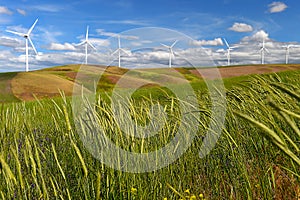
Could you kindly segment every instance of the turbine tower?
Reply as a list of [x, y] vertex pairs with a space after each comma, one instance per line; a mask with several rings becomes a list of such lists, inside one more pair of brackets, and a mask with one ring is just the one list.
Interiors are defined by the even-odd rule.
[[89, 46], [95, 50], [97, 50], [90, 42], [88, 38], [89, 28], [89, 26], [87, 26], [86, 35], [85, 40], [80, 43], [74, 46], [78, 46], [85, 45], [85, 63], [87, 66], [88, 51], [88, 46]]
[[118, 48], [111, 54], [113, 55], [118, 52], [118, 65], [119, 69], [121, 66], [121, 52], [123, 52], [128, 55], [129, 55], [125, 50], [121, 48], [121, 44], [120, 35], [117, 36], [118, 40]]
[[173, 50], [173, 48], [178, 41], [177, 39], [171, 46], [167, 46], [167, 45], [161, 43], [161, 45], [168, 49], [169, 51], [169, 68], [173, 67], [172, 66], [172, 57], [174, 56], [175, 57]]
[[29, 41], [33, 49], [37, 56], [38, 54], [35, 48], [31, 39], [30, 40], [30, 35], [33, 29], [38, 21], [38, 19], [36, 19], [36, 20], [32, 26], [30, 28], [27, 33], [23, 33], [7, 30], [5, 31], [8, 32], [25, 38], [25, 71], [27, 72], [29, 71], [28, 58], [28, 41]]
[[236, 46], [230, 46], [225, 38], [223, 38], [225, 43], [227, 47], [227, 62], [228, 60], [227, 65], [230, 66], [231, 62], [230, 64], [231, 58], [231, 51], [236, 48], [238, 47]]
[[265, 52], [269, 53], [268, 49], [265, 47], [265, 38], [263, 38], [263, 41], [261, 49], [260, 47], [261, 57], [261, 64], [264, 64], [265, 58]]
[[291, 44], [283, 46], [284, 47], [286, 51], [285, 58], [285, 63], [288, 64], [289, 62], [289, 60], [290, 48], [295, 47], [300, 47], [298, 45], [294, 45]]

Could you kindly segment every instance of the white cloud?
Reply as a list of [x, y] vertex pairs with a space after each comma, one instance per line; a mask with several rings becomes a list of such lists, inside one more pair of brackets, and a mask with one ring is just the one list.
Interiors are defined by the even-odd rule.
[[20, 45], [21, 45], [21, 41], [19, 39], [7, 37], [3, 36], [4, 37], [0, 37], [0, 46], [12, 47], [16, 47]]
[[99, 35], [104, 36], [111, 37], [115, 37], [120, 36], [120, 38], [123, 38], [129, 40], [135, 40], [139, 39], [139, 37], [132, 35], [122, 35], [122, 33], [118, 33], [108, 32], [103, 29], [96, 29], [96, 31]]
[[253, 30], [252, 26], [244, 23], [238, 23], [236, 22], [228, 29], [236, 32], [249, 32], [253, 31]]
[[282, 12], [288, 7], [285, 3], [281, 2], [272, 2], [272, 3], [268, 5], [269, 9], [270, 14], [271, 13], [275, 13]]
[[26, 11], [21, 9], [17, 9], [17, 12], [22, 15], [25, 16], [26, 15]]
[[110, 45], [110, 41], [109, 40], [94, 38], [89, 38], [89, 40], [93, 45], [97, 47], [97, 46], [102, 47], [108, 47]]
[[99, 35], [111, 37], [115, 37], [118, 35], [116, 33], [108, 32], [103, 29], [96, 29], [96, 31]]
[[0, 14], [4, 14], [11, 15], [14, 13], [7, 8], [8, 7], [0, 6]]
[[27, 33], [28, 29], [29, 28], [25, 28], [20, 25], [16, 25], [18, 26], [9, 26], [8, 25], [7, 30], [17, 31], [15, 32], [23, 33]]
[[50, 4], [43, 4], [39, 5], [34, 5], [30, 7], [32, 9], [44, 12], [58, 12], [64, 10], [62, 9], [66, 9], [64, 7], [56, 5]]
[[241, 41], [244, 42], [255, 41], [259, 41], [261, 42], [264, 38], [264, 40], [268, 40], [269, 38], [269, 34], [264, 31], [265, 30], [262, 30], [255, 32], [253, 35], [244, 37]]
[[223, 42], [221, 38], [216, 38], [213, 40], [192, 40], [190, 43], [191, 45], [196, 46], [222, 46], [223, 44]]
[[46, 49], [51, 50], [69, 50], [73, 51], [71, 50], [76, 50], [76, 49], [72, 44], [68, 43], [61, 44], [57, 43], [51, 43], [49, 47]]
[[263, 30], [261, 30], [252, 35], [252, 37], [255, 41], [256, 40], [268, 39], [269, 36], [270, 35]]
[[147, 21], [137, 20], [107, 20], [105, 21], [104, 22], [104, 23], [109, 24], [122, 24], [129, 25], [144, 26], [149, 26], [149, 23]]

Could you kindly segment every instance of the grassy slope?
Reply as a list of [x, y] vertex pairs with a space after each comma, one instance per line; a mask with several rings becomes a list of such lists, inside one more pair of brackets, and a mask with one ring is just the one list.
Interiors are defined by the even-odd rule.
[[[22, 100], [34, 100], [35, 96], [39, 98], [52, 97], [60, 96], [59, 90], [63, 90], [66, 95], [71, 95], [73, 88], [73, 84], [80, 66], [81, 65], [66, 65], [25, 73], [6, 73], [0, 74], [0, 102], [8, 102]], [[100, 92], [107, 91], [112, 91], [116, 85], [121, 88], [134, 87], [138, 87], [141, 85], [147, 85], [144, 88], [145, 92], [141, 91], [142, 93], [149, 92], [149, 88], [153, 86], [158, 82], [171, 84], [175, 83], [178, 84], [182, 83], [186, 80], [190, 81], [194, 89], [199, 89], [206, 85], [202, 80], [201, 76], [195, 69], [189, 68], [167, 69], [142, 69], [132, 70], [122, 69], [115, 67], [91, 66], [86, 74], [82, 73], [81, 75], [86, 76], [87, 79], [94, 77], [97, 72], [104, 72], [98, 83], [98, 89]], [[230, 88], [232, 86], [245, 81], [254, 75], [250, 74], [255, 72], [259, 73], [268, 73], [280, 71], [296, 71], [300, 69], [300, 65], [295, 64], [291, 65], [283, 65], [278, 64], [274, 65], [241, 66], [225, 67], [220, 67], [219, 70], [224, 78], [225, 87]], [[204, 73], [210, 73], [208, 69], [202, 69]], [[246, 69], [245, 76], [241, 76], [243, 73], [242, 69]], [[181, 73], [181, 77], [177, 75]], [[92, 74], [94, 70], [96, 73]]]
[[[200, 159], [198, 154], [201, 137], [197, 137], [189, 150], [173, 164], [154, 173], [148, 173], [134, 174], [118, 172], [108, 167], [103, 166], [99, 161], [94, 159], [90, 153], [82, 146], [82, 142], [73, 131], [68, 130], [66, 117], [68, 113], [60, 111], [65, 106], [70, 109], [67, 104], [62, 104], [63, 100], [61, 98], [57, 106], [47, 100], [41, 102], [41, 106], [35, 102], [25, 103], [33, 107], [27, 106], [25, 110], [22, 104], [17, 104], [7, 110], [7, 120], [2, 120], [0, 124], [2, 134], [0, 134], [1, 152], [16, 177], [18, 182], [14, 185], [12, 180], [6, 178], [5, 170], [1, 171], [0, 189], [8, 199], [24, 197], [26, 193], [29, 199], [37, 199], [42, 197], [44, 183], [50, 197], [54, 197], [54, 191], [63, 198], [67, 198], [69, 193], [73, 200], [82, 198], [94, 199], [98, 190], [101, 199], [161, 199], [165, 197], [169, 199], [177, 199], [181, 198], [166, 185], [169, 184], [182, 194], [186, 195], [185, 189], [189, 189], [192, 194], [204, 194], [205, 199], [297, 199], [296, 194], [299, 190], [299, 179], [281, 166], [286, 167], [299, 175], [299, 168], [269, 143], [261, 137], [262, 132], [245, 122], [234, 117], [229, 109], [227, 123], [227, 130], [220, 138], [216, 146], [209, 156]], [[298, 79], [300, 71], [279, 72], [278, 75], [285, 84], [295, 84], [299, 89]], [[256, 76], [242, 76], [244, 77], [225, 78], [224, 83], [227, 88], [234, 88], [238, 84], [254, 78]], [[82, 165], [77, 155], [70, 138], [78, 145], [85, 165], [89, 171], [86, 177]], [[255, 114], [260, 113], [259, 104], [253, 106], [245, 102], [241, 107], [246, 109], [250, 107], [249, 112]], [[234, 93], [238, 96], [251, 99], [246, 88], [241, 88]], [[52, 74], [63, 77], [71, 71], [56, 71], [50, 70]], [[21, 176], [17, 174], [16, 160], [21, 162]], [[139, 149], [139, 140], [134, 140], [133, 146]], [[58, 162], [53, 158], [54, 146], [58, 157]], [[25, 184], [23, 191], [19, 183], [22, 177]], [[239, 101], [232, 100], [230, 105], [241, 105]], [[195, 87], [200, 88], [203, 82], [194, 82]], [[280, 128], [287, 128], [287, 134], [293, 131], [289, 129], [280, 123]], [[12, 152], [18, 152], [18, 160], [14, 158]], [[256, 93], [258, 99], [264, 94]], [[263, 117], [268, 119], [269, 115], [264, 113]], [[37, 167], [36, 174], [34, 172], [33, 167]], [[132, 188], [136, 188], [137, 192], [132, 192]], [[299, 113], [299, 109], [291, 111]], [[204, 105], [208, 102], [202, 99]], [[1, 117], [6, 117], [4, 111]], [[62, 171], [67, 178], [63, 178]], [[295, 109], [298, 104], [296, 100]], [[244, 96], [240, 93], [244, 91]], [[234, 97], [229, 95], [229, 99]]]
[[1, 103], [4, 102], [18, 101], [18, 100], [14, 95], [12, 92], [11, 87], [11, 81], [15, 76], [18, 73], [1, 73], [0, 76], [0, 101]]

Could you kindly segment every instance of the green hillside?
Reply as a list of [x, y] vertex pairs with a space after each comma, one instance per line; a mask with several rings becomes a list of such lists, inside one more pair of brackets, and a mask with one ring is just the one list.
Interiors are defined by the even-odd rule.
[[[201, 74], [194, 68], [170, 68], [152, 69], [138, 69], [130, 70], [111, 66], [109, 67], [94, 65], [89, 66], [73, 65], [65, 65], [28, 72], [0, 73], [0, 102], [8, 102], [25, 101], [38, 99], [55, 97], [60, 96], [60, 91], [63, 91], [67, 96], [72, 94], [74, 84], [79, 68], [86, 67], [88, 72], [84, 72], [80, 73], [81, 78], [85, 78], [88, 80], [97, 77], [99, 72], [103, 73], [97, 85], [97, 89], [99, 92], [108, 91], [112, 91], [115, 87], [128, 88], [132, 87], [135, 88], [143, 85], [144, 88], [149, 88], [160, 85], [156, 83], [179, 84], [189, 81], [193, 86], [198, 87], [205, 83], [199, 85], [199, 81], [202, 82], [202, 73], [206, 74], [206, 78], [211, 79], [211, 68], [201, 68]], [[220, 67], [219, 68], [220, 73], [224, 79], [231, 79], [231, 81], [226, 81], [225, 86], [230, 86], [232, 82], [235, 84], [245, 79], [245, 76], [250, 76], [254, 74], [266, 74], [276, 72], [300, 70], [300, 64], [283, 65], [275, 64], [273, 65], [256, 65], [242, 66]]]

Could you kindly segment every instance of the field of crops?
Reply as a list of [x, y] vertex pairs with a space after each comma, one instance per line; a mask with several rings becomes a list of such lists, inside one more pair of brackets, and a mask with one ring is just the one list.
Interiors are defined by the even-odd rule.
[[[106, 166], [92, 156], [83, 145], [78, 135], [74, 124], [70, 99], [66, 97], [23, 103], [2, 104], [0, 112], [0, 198], [5, 199], [161, 199], [300, 199], [300, 132], [299, 128], [300, 110], [300, 85], [298, 81], [300, 74], [300, 70], [275, 74], [263, 75], [235, 79], [229, 78], [225, 80], [227, 104], [226, 122], [222, 134], [213, 150], [204, 158], [198, 157], [204, 135], [210, 121], [210, 98], [206, 90], [192, 83], [194, 89], [196, 89], [201, 112], [195, 114], [202, 127], [195, 131], [196, 135], [191, 145], [183, 155], [173, 163], [166, 167], [153, 172], [141, 173], [131, 173], [115, 170]], [[149, 107], [163, 98], [162, 106], [167, 113], [164, 126], [158, 135], [147, 140], [132, 137], [128, 134], [122, 134], [121, 130], [114, 122], [111, 109], [108, 101], [99, 99], [94, 107], [95, 116], [107, 135], [117, 144], [124, 149], [133, 152], [145, 152], [154, 150], [163, 146], [173, 137], [178, 125], [181, 113], [179, 103], [171, 93], [165, 92], [163, 97], [140, 98], [133, 100], [131, 108], [131, 116], [138, 123], [144, 125], [148, 123], [151, 112]], [[153, 90], [153, 94], [163, 94]]]

